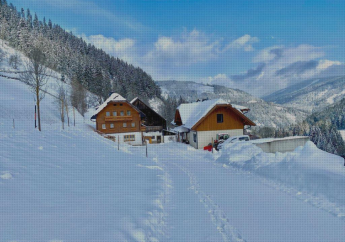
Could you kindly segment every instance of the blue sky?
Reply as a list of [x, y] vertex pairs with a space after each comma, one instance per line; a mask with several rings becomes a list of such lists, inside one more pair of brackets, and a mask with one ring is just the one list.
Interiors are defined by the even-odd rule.
[[230, 87], [239, 88], [259, 96], [309, 78], [328, 75], [345, 74], [345, 0], [296, 0], [285, 1], [245, 0], [231, 1], [221, 0], [217, 1], [193, 0], [119, 0], [115, 1], [97, 0], [70, 0], [66, 1], [56, 0], [11, 0], [17, 8], [30, 8], [31, 12], [36, 12], [41, 20], [44, 16], [66, 29], [70, 30], [111, 54], [142, 68], [156, 80], [185, 80], [226, 85]]

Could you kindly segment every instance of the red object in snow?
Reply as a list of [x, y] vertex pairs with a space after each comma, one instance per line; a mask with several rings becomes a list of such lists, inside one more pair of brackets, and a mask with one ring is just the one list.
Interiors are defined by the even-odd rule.
[[211, 143], [203, 148], [205, 149], [203, 150], [212, 151], [212, 147], [213, 148]]

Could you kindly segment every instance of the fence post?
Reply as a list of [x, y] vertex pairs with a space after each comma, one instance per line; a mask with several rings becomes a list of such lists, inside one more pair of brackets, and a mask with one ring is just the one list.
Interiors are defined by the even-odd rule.
[[147, 145], [147, 141], [145, 141], [146, 145], [146, 157], [148, 157], [148, 152]]

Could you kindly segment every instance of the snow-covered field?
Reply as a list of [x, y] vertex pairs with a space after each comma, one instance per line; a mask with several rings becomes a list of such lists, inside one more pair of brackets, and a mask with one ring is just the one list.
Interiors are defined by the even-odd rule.
[[42, 102], [42, 132], [35, 131], [33, 120], [33, 95], [22, 82], [0, 78], [0, 241], [35, 242], [78, 242], [149, 241], [330, 241], [344, 241], [345, 235], [345, 189], [343, 185], [345, 180], [345, 170], [342, 159], [319, 150], [311, 144], [287, 154], [267, 154], [249, 143], [244, 143], [226, 146], [220, 153], [214, 154], [174, 142], [148, 146], [148, 158], [145, 157], [145, 147], [134, 147], [121, 144], [117, 151], [117, 144], [100, 136], [94, 132], [89, 121], [78, 115], [76, 125], [62, 131], [55, 99], [48, 95]]

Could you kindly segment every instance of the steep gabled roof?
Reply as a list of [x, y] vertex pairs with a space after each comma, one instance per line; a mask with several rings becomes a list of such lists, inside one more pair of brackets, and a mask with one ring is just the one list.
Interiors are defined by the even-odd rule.
[[142, 102], [145, 106], [149, 108], [157, 115], [163, 119], [165, 120], [167, 120], [163, 117], [152, 108], [149, 106], [138, 97], [136, 97], [129, 103], [133, 104], [134, 102], [138, 100], [138, 101]]
[[91, 118], [91, 119], [95, 119], [98, 113], [100, 113], [110, 102], [114, 103], [119, 102], [123, 102], [127, 103], [132, 107], [139, 113], [143, 113], [140, 110], [129, 102], [123, 97], [120, 94], [116, 93], [112, 93], [107, 99], [106, 101], [99, 106]]
[[223, 106], [231, 108], [235, 113], [243, 119], [246, 125], [250, 125], [255, 126], [253, 122], [243, 114], [241, 110], [249, 110], [244, 107], [233, 106], [227, 102], [221, 99], [214, 99], [210, 100], [201, 102], [182, 104], [177, 108], [182, 121], [182, 125], [186, 128], [191, 129], [196, 125], [200, 123], [203, 119], [207, 117], [209, 113], [219, 106]]

